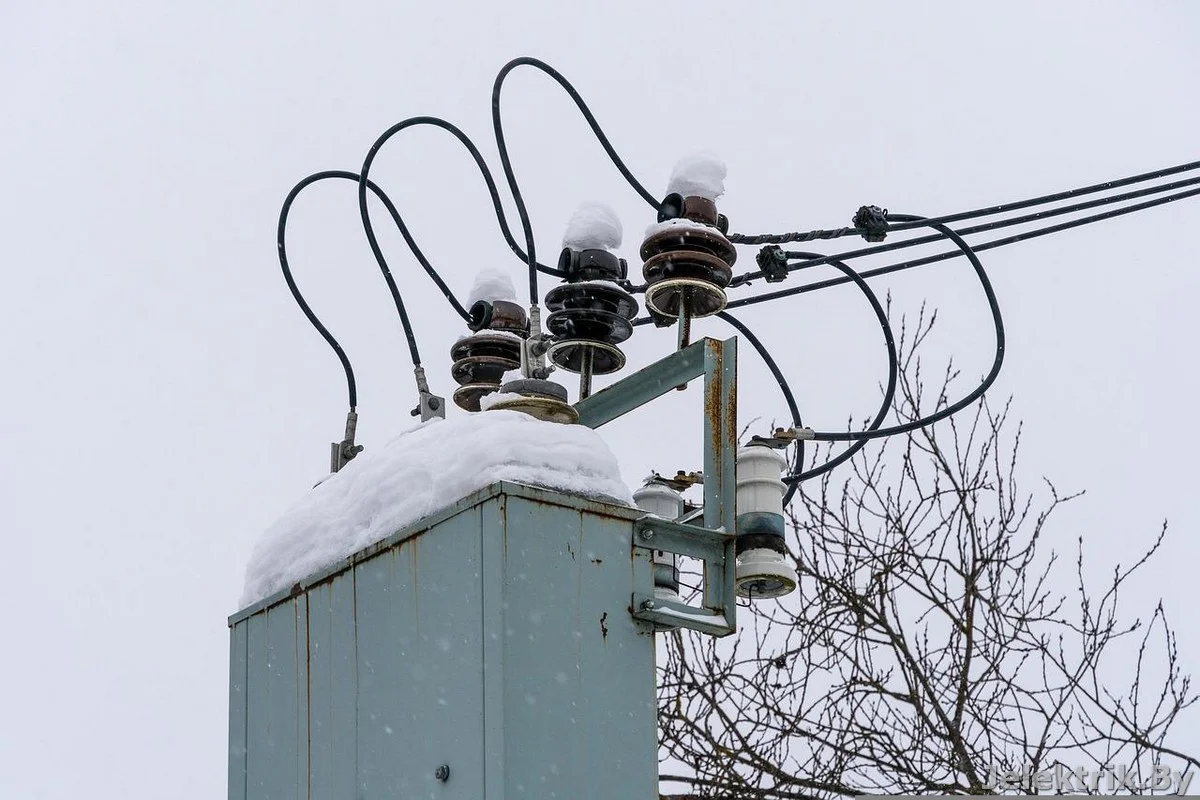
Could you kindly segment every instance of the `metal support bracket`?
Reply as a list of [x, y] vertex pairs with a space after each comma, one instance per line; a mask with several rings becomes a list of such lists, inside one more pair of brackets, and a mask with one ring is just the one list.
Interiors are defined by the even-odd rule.
[[685, 627], [718, 636], [728, 635], [736, 631], [734, 578], [735, 572], [735, 535], [670, 521], [649, 515], [634, 522], [634, 555], [652, 561], [655, 551], [665, 551], [699, 559], [704, 562], [703, 607], [699, 607], [655, 597], [653, 584], [643, 585], [639, 579], [632, 598], [631, 613], [635, 618], [672, 627]]
[[645, 542], [636, 539], [633, 547], [676, 552], [705, 560], [704, 609], [654, 599], [652, 585], [634, 594], [633, 615], [638, 618], [705, 631], [719, 636], [734, 632], [736, 626], [735, 561], [732, 535], [736, 529], [736, 338], [720, 341], [706, 337], [574, 404], [582, 424], [595, 429], [699, 377], [704, 377], [704, 461], [703, 465], [704, 485], [703, 528], [652, 518], [638, 522], [654, 533], [670, 531], [668, 546], [656, 540], [652, 548]]

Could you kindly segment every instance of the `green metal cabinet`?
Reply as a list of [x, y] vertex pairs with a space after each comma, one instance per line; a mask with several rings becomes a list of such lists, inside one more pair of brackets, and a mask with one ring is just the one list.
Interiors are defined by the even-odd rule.
[[646, 798], [657, 796], [653, 634], [650, 625], [631, 616], [629, 606], [636, 587], [651, 582], [648, 552], [633, 546], [634, 523], [641, 511], [508, 483], [497, 483], [308, 579], [231, 617], [229, 797], [233, 800], [323, 799], [402, 800], [413, 798], [512, 800], [519, 798]]

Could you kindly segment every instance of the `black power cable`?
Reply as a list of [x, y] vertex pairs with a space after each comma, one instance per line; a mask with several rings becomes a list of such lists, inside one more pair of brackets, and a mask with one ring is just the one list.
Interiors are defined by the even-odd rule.
[[[1200, 185], [1200, 176], [1061, 207], [1044, 210], [960, 229], [958, 234], [965, 236], [1036, 221], [1182, 188]], [[871, 255], [941, 241], [947, 238], [939, 233], [852, 251], [840, 255], [843, 260]], [[764, 277], [766, 273], [760, 270], [735, 277], [730, 284], [732, 288], [754, 279]], [[788, 272], [829, 261], [828, 256], [788, 267]], [[913, 226], [888, 226], [887, 231], [906, 230]]]
[[[989, 216], [1062, 200], [1156, 179], [1170, 175], [1200, 169], [1200, 160], [1175, 166], [1020, 201], [989, 206], [967, 211], [931, 218], [931, 222], [947, 224], [983, 216]], [[808, 241], [814, 239], [829, 239], [849, 235], [858, 235], [864, 232], [859, 228], [850, 227], [824, 231], [815, 231], [780, 234], [766, 234], [752, 235], [732, 233], [728, 237], [732, 242], [743, 244], [779, 244], [795, 241]], [[902, 223], [891, 227], [892, 232], [925, 226], [925, 223]]]
[[[280, 255], [280, 266], [283, 271], [283, 278], [300, 309], [333, 350], [346, 375], [346, 387], [349, 398], [350, 410], [358, 409], [359, 399], [358, 385], [354, 379], [354, 370], [342, 346], [317, 317], [302, 294], [292, 275], [292, 266], [288, 263], [287, 240], [288, 217], [296, 198], [306, 188], [322, 180], [339, 179], [359, 182], [359, 175], [342, 169], [329, 169], [308, 176], [293, 187], [284, 200], [280, 212], [280, 223], [276, 232], [276, 246]], [[390, 198], [377, 186], [368, 180], [366, 186], [381, 200], [395, 222], [403, 230], [404, 223]], [[422, 264], [456, 308], [461, 308], [451, 291], [424, 258], [419, 255]], [[421, 252], [411, 240], [409, 245], [417, 253]]]
[[[872, 306], [883, 333], [888, 355], [889, 373], [883, 399], [873, 419], [866, 430], [873, 431], [879, 428], [890, 409], [898, 380], [899, 367], [893, 332], [885, 309], [874, 292], [858, 273], [837, 259], [831, 263], [858, 286]], [[860, 438], [838, 456], [808, 471], [803, 471], [804, 455], [804, 440], [798, 440], [792, 473], [783, 479], [788, 488], [782, 501], [785, 506], [790, 502], [800, 482], [830, 471], [851, 458], [864, 447], [868, 439]], [[743, 334], [759, 354], [779, 385], [791, 413], [794, 427], [799, 428], [803, 426], [795, 398], [786, 378], [766, 348], [747, 326], [723, 310], [717, 316], [730, 324]]]
[[[501, 231], [509, 245], [519, 251], [507, 222], [496, 184], [481, 154], [470, 138], [450, 122], [436, 117], [420, 116], [406, 119], [392, 126], [377, 138], [367, 154], [359, 178], [359, 208], [363, 226], [370, 246], [383, 273], [406, 335], [414, 366], [420, 366], [420, 360], [412, 330], [404, 304], [378, 242], [370, 217], [366, 194], [369, 183], [370, 168], [380, 149], [393, 135], [405, 129], [420, 126], [429, 126], [449, 132], [465, 147], [475, 162], [486, 184]], [[417, 245], [399, 214], [392, 213], [393, 218], [400, 230], [410, 250], [434, 280], [460, 316], [470, 322], [470, 315], [455, 299]]]
[[[1195, 196], [1200, 195], [1200, 188], [1186, 191], [1061, 223], [973, 245], [972, 248], [976, 253], [1113, 218]], [[737, 308], [848, 283], [850, 279], [842, 277], [829, 279], [731, 301], [727, 304], [726, 309]], [[964, 253], [961, 248], [911, 260], [863, 271], [861, 275], [865, 278], [875, 277], [953, 258], [962, 257]], [[806, 267], [827, 263], [827, 257], [805, 261], [797, 267]], [[840, 255], [845, 258], [871, 254], [861, 251]], [[646, 324], [652, 321], [648, 316], [633, 321], [634, 325]]]
[[[891, 408], [898, 380], [899, 365], [893, 332], [885, 309], [874, 292], [862, 276], [841, 261], [835, 259], [829, 263], [844, 273], [848, 279], [854, 282], [865, 296], [875, 312], [883, 334], [888, 358], [888, 379], [882, 400], [876, 414], [863, 433], [871, 433], [879, 429]], [[789, 486], [784, 504], [790, 501], [798, 483], [828, 472], [853, 457], [872, 437], [860, 436], [843, 452], [822, 464], [807, 471], [801, 471], [802, 464], [790, 475], [783, 479]], [[820, 254], [805, 254], [816, 257]]]
[[515, 202], [526, 242], [526, 252], [522, 252], [515, 242], [509, 239], [510, 246], [528, 265], [531, 303], [538, 304], [537, 277], [538, 270], [554, 275], [563, 275], [559, 270], [537, 263], [531, 224], [506, 145], [500, 103], [501, 91], [507, 75], [519, 66], [532, 66], [550, 76], [564, 89], [580, 111], [591, 130], [613, 163], [633, 189], [656, 210], [660, 205], [660, 200], [647, 191], [631, 172], [619, 156], [582, 97], [566, 78], [546, 63], [533, 57], [519, 57], [507, 63], [496, 76], [492, 93], [492, 109], [493, 127], [502, 168]]
[[857, 432], [814, 432], [809, 437], [817, 441], [853, 441], [880, 438], [909, 432], [941, 420], [964, 408], [984, 394], [994, 382], [1000, 371], [1003, 361], [1005, 349], [1005, 334], [998, 302], [986, 271], [973, 250], [956, 232], [944, 225], [930, 221], [918, 216], [910, 215], [888, 214], [888, 221], [909, 222], [924, 221], [941, 232], [961, 249], [971, 263], [984, 291], [994, 323], [996, 341], [995, 356], [990, 370], [978, 386], [964, 397], [938, 412], [900, 425]]

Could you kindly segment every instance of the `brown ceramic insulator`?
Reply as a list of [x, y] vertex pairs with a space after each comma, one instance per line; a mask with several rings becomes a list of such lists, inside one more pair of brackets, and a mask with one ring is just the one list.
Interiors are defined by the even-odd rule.
[[699, 196], [689, 196], [683, 199], [682, 216], [687, 219], [709, 225], [716, 226], [718, 222], [718, 213], [716, 204], [713, 200]]
[[626, 358], [622, 351], [614, 345], [598, 340], [573, 339], [555, 342], [548, 352], [548, 356], [553, 363], [564, 371], [578, 374], [584, 371], [585, 357], [591, 356], [591, 375], [603, 375], [615, 373], [625, 366]]
[[505, 372], [519, 368], [522, 342], [511, 335], [485, 330], [458, 341], [450, 348], [450, 355], [454, 362], [451, 370], [453, 378], [460, 386], [452, 396], [455, 404], [467, 411], [480, 411], [480, 398], [499, 389], [501, 380]]
[[643, 266], [643, 274], [650, 285], [665, 280], [684, 278], [705, 281], [721, 288], [727, 287], [732, 278], [732, 270], [728, 263], [714, 255], [696, 250], [679, 250], [659, 253], [648, 259]]
[[520, 355], [521, 341], [508, 335], [491, 333], [484, 331], [464, 338], [456, 342], [450, 349], [450, 358], [455, 361], [471, 356], [494, 356], [512, 359], [519, 361]]
[[460, 385], [483, 383], [499, 385], [504, 374], [509, 371], [517, 369], [520, 365], [519, 360], [502, 357], [490, 356], [468, 356], [454, 362], [452, 369], [452, 378]]
[[545, 297], [545, 307], [552, 312], [563, 310], [590, 310], [611, 312], [631, 320], [637, 316], [638, 305], [636, 298], [616, 285], [609, 283], [596, 282], [582, 284], [574, 283], [562, 284], [550, 290]]
[[524, 335], [528, 333], [528, 320], [525, 308], [516, 302], [507, 300], [493, 300], [491, 320], [487, 326], [486, 330], [504, 331]]
[[707, 253], [717, 257], [731, 267], [736, 262], [737, 250], [721, 232], [715, 228], [684, 225], [667, 226], [651, 235], [643, 242], [640, 252], [641, 258], [645, 261], [660, 253], [692, 250]]
[[552, 311], [546, 318], [546, 327], [555, 340], [547, 355], [553, 364], [568, 372], [592, 375], [610, 374], [624, 368], [626, 357], [616, 345], [629, 339], [633, 331], [631, 320], [636, 316], [638, 305], [634, 296], [612, 283], [595, 281], [563, 284], [547, 293], [546, 306]]
[[464, 410], [471, 412], [478, 412], [482, 410], [480, 401], [483, 396], [496, 392], [499, 388], [498, 384], [468, 384], [457, 388], [454, 392], [452, 397], [455, 404]]
[[681, 341], [687, 340], [688, 321], [693, 318], [705, 317], [719, 312], [726, 306], [727, 298], [723, 289], [709, 282], [690, 278], [674, 278], [651, 284], [646, 291], [646, 306], [652, 313], [671, 320], [677, 319], [682, 305], [684, 313], [684, 326]]

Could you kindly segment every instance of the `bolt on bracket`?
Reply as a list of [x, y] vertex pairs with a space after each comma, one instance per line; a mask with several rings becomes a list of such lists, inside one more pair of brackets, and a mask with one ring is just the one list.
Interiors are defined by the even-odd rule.
[[[648, 566], [655, 550], [668, 551], [704, 560], [704, 608], [700, 608], [653, 597], [652, 569], [638, 570], [631, 612], [635, 618], [699, 630], [719, 636], [735, 632], [736, 613], [734, 533], [736, 529], [736, 338], [720, 341], [706, 337], [576, 403], [580, 423], [595, 429], [671, 391], [674, 387], [703, 376], [704, 452], [703, 475], [703, 527], [650, 517], [638, 521], [632, 544], [634, 555], [646, 557]], [[654, 545], [638, 537], [642, 533], [649, 533]]]

